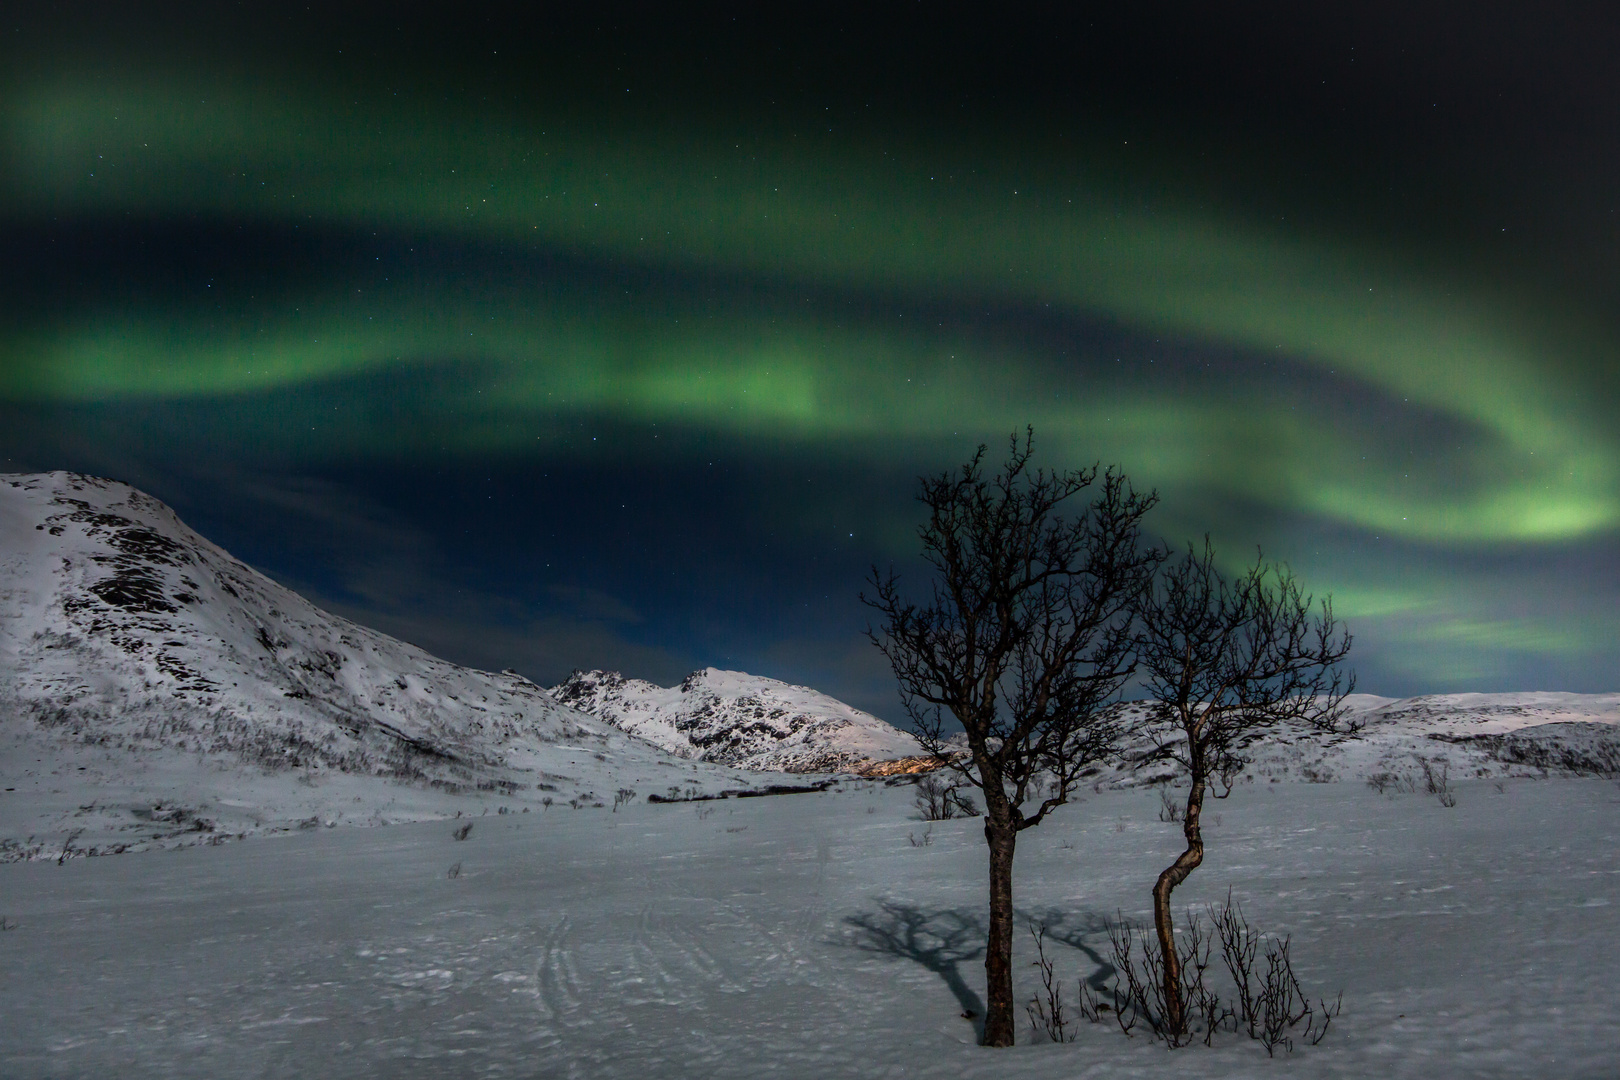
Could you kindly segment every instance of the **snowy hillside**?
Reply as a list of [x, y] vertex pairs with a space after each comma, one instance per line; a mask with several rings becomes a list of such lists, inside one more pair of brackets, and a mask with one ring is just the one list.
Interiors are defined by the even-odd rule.
[[575, 802], [595, 806], [633, 788], [640, 795], [746, 787], [760, 779], [674, 757], [564, 706], [515, 673], [495, 674], [463, 668], [323, 611], [243, 564], [187, 528], [167, 506], [124, 484], [74, 474], [0, 475], [0, 780], [0, 858], [48, 855], [77, 829], [79, 850], [191, 841], [320, 822], [377, 823]]
[[[1620, 694], [1522, 693], [1426, 695], [1398, 700], [1357, 693], [1348, 700], [1345, 720], [1360, 727], [1356, 737], [1327, 737], [1302, 729], [1283, 729], [1256, 741], [1245, 751], [1253, 762], [1244, 773], [1252, 781], [1289, 780], [1315, 782], [1384, 780], [1403, 783], [1421, 775], [1423, 762], [1448, 771], [1449, 778], [1480, 777], [1620, 774]], [[1108, 772], [1109, 779], [1136, 784], [1173, 776], [1173, 769], [1164, 765]], [[1145, 703], [1129, 703], [1121, 708], [1139, 718], [1147, 712]], [[1146, 749], [1149, 740], [1139, 737], [1131, 746], [1136, 753]]]
[[677, 686], [667, 688], [612, 672], [575, 672], [568, 680], [549, 691], [559, 702], [590, 714], [682, 757], [746, 768], [794, 772], [848, 770], [872, 761], [922, 755], [917, 739], [879, 719], [814, 690], [767, 678], [709, 667], [691, 674]]

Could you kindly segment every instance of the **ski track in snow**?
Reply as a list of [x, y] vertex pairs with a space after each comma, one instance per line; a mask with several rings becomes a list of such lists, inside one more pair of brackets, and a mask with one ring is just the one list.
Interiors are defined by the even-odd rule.
[[[1269, 1061], [1260, 1045], [1233, 1034], [1174, 1052], [1106, 1025], [1081, 1024], [1075, 1044], [1037, 1042], [1023, 1022], [1012, 1051], [984, 1051], [962, 1009], [981, 1000], [985, 849], [977, 820], [934, 823], [924, 846], [907, 787], [847, 783], [842, 790], [714, 806], [640, 805], [611, 814], [567, 810], [484, 822], [462, 843], [445, 822], [310, 832], [240, 844], [98, 859], [0, 865], [0, 898], [14, 928], [0, 935], [0, 1074], [11, 1080], [92, 1077], [438, 1077], [721, 1078], [830, 1076], [1024, 1078], [1277, 1075], [1333, 1078], [1612, 1077], [1620, 1042], [1613, 1020], [1620, 996], [1620, 793], [1609, 780], [1548, 778], [1460, 781], [1452, 809], [1425, 793], [1378, 794], [1362, 784], [1246, 783], [1208, 812], [1208, 859], [1177, 894], [1179, 910], [1236, 895], [1255, 927], [1292, 935], [1295, 966], [1309, 993], [1345, 998], [1327, 1041]], [[1152, 878], [1177, 852], [1177, 827], [1159, 821], [1156, 790], [1102, 790], [1020, 837], [1015, 898], [1020, 913], [1048, 922], [1050, 948], [1066, 986], [1105, 975], [1107, 919], [1146, 916]], [[1015, 963], [1019, 1004], [1036, 992], [1030, 942], [1020, 926]]]

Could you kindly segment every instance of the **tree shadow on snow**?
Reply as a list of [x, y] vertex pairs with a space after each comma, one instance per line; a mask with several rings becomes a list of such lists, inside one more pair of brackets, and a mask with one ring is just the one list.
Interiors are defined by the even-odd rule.
[[1048, 909], [1039, 913], [1019, 912], [1025, 924], [1044, 928], [1047, 943], [1056, 942], [1080, 951], [1097, 966], [1094, 972], [1083, 980], [1095, 991], [1104, 990], [1118, 969], [1088, 941], [1099, 941], [1111, 948], [1109, 920], [1094, 912], [1067, 912], [1057, 909]]
[[985, 1007], [981, 998], [963, 979], [958, 965], [983, 956], [986, 928], [979, 916], [958, 910], [927, 911], [898, 902], [882, 901], [878, 912], [864, 913], [847, 917], [843, 922], [857, 930], [853, 946], [863, 951], [911, 960], [941, 977], [958, 1001], [963, 1012], [972, 1018], [977, 1039], [981, 1040]]

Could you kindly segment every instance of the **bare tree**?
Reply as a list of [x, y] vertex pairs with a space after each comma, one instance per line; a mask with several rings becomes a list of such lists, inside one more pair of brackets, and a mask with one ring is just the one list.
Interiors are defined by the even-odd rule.
[[971, 798], [961, 793], [965, 783], [959, 778], [944, 780], [931, 773], [925, 773], [917, 780], [917, 794], [913, 802], [923, 819], [927, 821], [948, 820], [959, 817], [977, 817], [979, 813]]
[[[1096, 468], [1055, 473], [1031, 468], [1032, 431], [1014, 437], [1004, 469], [992, 479], [983, 475], [984, 446], [961, 469], [921, 479], [919, 497], [930, 515], [919, 531], [924, 557], [934, 574], [929, 596], [919, 604], [903, 598], [895, 575], [871, 572], [872, 595], [861, 598], [882, 616], [881, 632], [867, 631], [892, 664], [905, 708], [922, 745], [984, 794], [984, 834], [989, 848], [989, 920], [986, 956], [987, 999], [984, 1044], [1010, 1047], [1016, 1034], [1011, 961], [1013, 930], [1012, 871], [1017, 835], [1065, 803], [1087, 766], [1116, 751], [1118, 728], [1103, 711], [1132, 672], [1131, 612], [1162, 556], [1140, 545], [1139, 522], [1157, 497], [1135, 493], [1121, 474]], [[946, 750], [946, 713], [962, 725], [968, 747], [966, 756]], [[1064, 517], [1066, 503], [1097, 484], [1096, 498], [1077, 515]]]
[[1206, 537], [1202, 551], [1193, 548], [1165, 566], [1153, 589], [1143, 594], [1137, 660], [1143, 672], [1142, 685], [1156, 705], [1152, 716], [1156, 747], [1146, 758], [1176, 761], [1191, 783], [1181, 821], [1186, 842], [1185, 851], [1159, 876], [1153, 890], [1155, 926], [1160, 950], [1166, 1027], [1173, 1038], [1186, 1035], [1188, 1019], [1171, 914], [1171, 894], [1202, 862], [1204, 850], [1200, 816], [1207, 793], [1224, 798], [1244, 765], [1248, 748], [1281, 726], [1291, 724], [1319, 732], [1354, 733], [1342, 724], [1344, 697], [1354, 689], [1354, 675], [1344, 676], [1338, 666], [1350, 649], [1351, 637], [1333, 617], [1330, 598], [1315, 604], [1285, 566], [1266, 564], [1262, 555], [1251, 568], [1230, 579], [1217, 568], [1214, 551]]

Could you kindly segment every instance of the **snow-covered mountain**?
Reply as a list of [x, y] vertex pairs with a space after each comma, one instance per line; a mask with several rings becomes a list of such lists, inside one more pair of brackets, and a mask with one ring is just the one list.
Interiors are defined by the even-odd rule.
[[367, 823], [611, 802], [622, 789], [639, 795], [708, 792], [759, 785], [761, 778], [677, 757], [563, 705], [517, 674], [472, 671], [321, 610], [191, 531], [166, 505], [122, 483], [61, 472], [0, 476], [0, 832], [0, 859], [45, 852], [77, 828], [80, 847], [140, 846], [158, 839], [199, 841], [303, 823]]
[[597, 717], [681, 757], [747, 768], [794, 772], [851, 770], [872, 762], [923, 755], [916, 739], [879, 719], [817, 691], [768, 678], [709, 667], [691, 674], [677, 686], [668, 688], [610, 671], [577, 672], [549, 691], [557, 701]]

